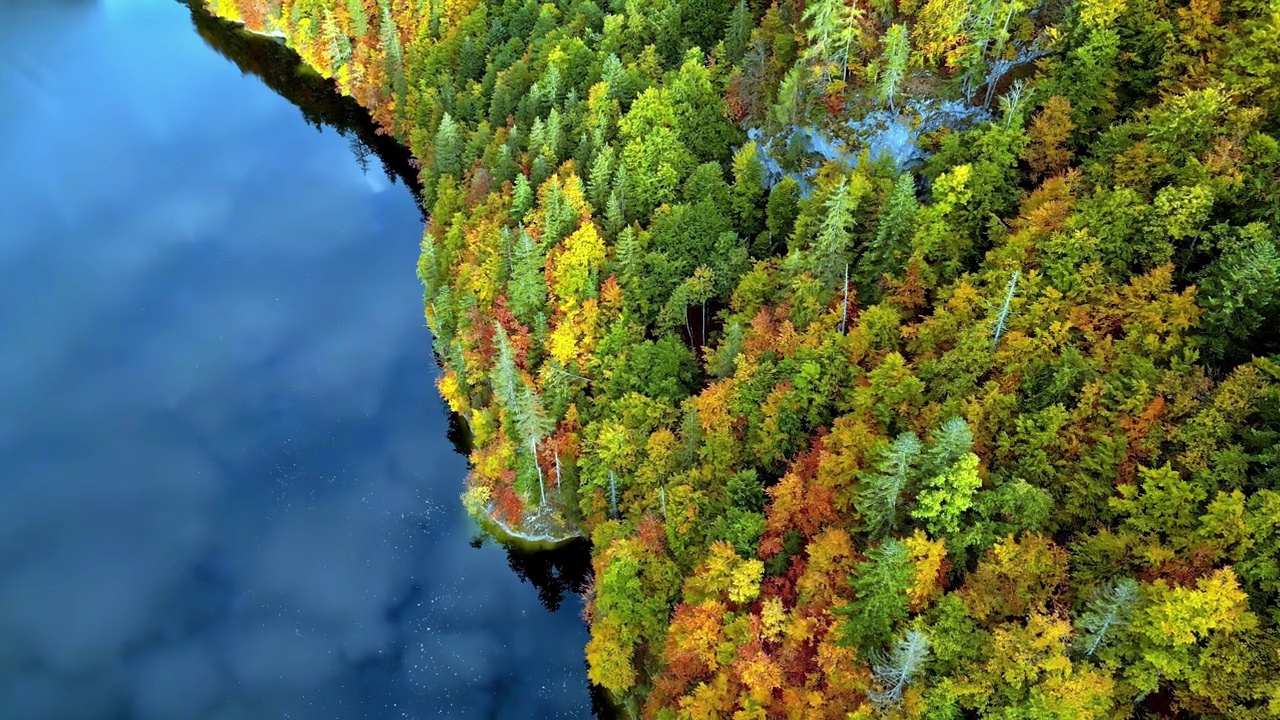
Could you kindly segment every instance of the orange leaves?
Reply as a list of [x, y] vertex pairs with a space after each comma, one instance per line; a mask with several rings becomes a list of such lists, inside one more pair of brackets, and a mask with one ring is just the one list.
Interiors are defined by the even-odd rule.
[[510, 483], [499, 485], [496, 492], [496, 507], [495, 514], [500, 520], [513, 527], [517, 526], [523, 518], [523, 502]]
[[771, 703], [774, 691], [783, 685], [783, 674], [775, 661], [761, 650], [758, 645], [753, 645], [738, 662], [736, 667], [746, 687], [749, 699], [765, 707]]
[[1119, 466], [1117, 482], [1128, 483], [1133, 482], [1139, 463], [1151, 457], [1154, 449], [1148, 441], [1148, 435], [1158, 424], [1165, 412], [1166, 406], [1163, 396], [1158, 395], [1150, 401], [1140, 415], [1121, 419], [1120, 424], [1128, 439], [1126, 456]]
[[825, 526], [837, 520], [834, 508], [834, 493], [790, 471], [778, 484], [767, 490], [772, 500], [766, 520], [766, 536], [779, 538], [788, 531], [793, 529], [809, 537], [815, 535]]
[[621, 311], [624, 299], [622, 289], [617, 279], [616, 275], [610, 275], [600, 289], [600, 300], [602, 307], [609, 317], [616, 317]]
[[733, 396], [736, 389], [731, 380], [724, 380], [711, 384], [689, 402], [697, 409], [699, 425], [703, 432], [710, 433], [724, 432], [734, 424], [729, 408], [729, 403]]
[[724, 617], [728, 611], [724, 604], [716, 600], [708, 599], [695, 606], [681, 604], [676, 607], [666, 639], [663, 658], [667, 665], [667, 671], [680, 685], [676, 694], [683, 694], [684, 688], [690, 680], [707, 677], [719, 668], [718, 651], [721, 643], [725, 642], [724, 627]]

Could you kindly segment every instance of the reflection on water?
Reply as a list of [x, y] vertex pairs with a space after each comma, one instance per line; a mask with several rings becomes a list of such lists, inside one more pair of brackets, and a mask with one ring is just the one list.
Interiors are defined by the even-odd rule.
[[329, 127], [348, 139], [354, 158], [366, 173], [374, 156], [379, 160], [389, 179], [401, 181], [420, 198], [422, 189], [410, 152], [389, 136], [381, 133], [365, 111], [351, 98], [337, 93], [335, 85], [302, 65], [299, 58], [280, 41], [247, 33], [238, 26], [213, 16], [205, 10], [200, 0], [176, 0], [188, 7], [195, 30], [209, 47], [236, 64], [243, 73], [255, 75], [274, 91], [297, 107], [307, 122], [317, 128]]
[[[591, 705], [581, 653], [586, 639], [576, 592], [585, 581], [586, 551], [527, 556], [467, 544], [475, 530], [457, 501], [466, 462], [449, 445], [449, 422], [433, 388], [434, 372], [414, 269], [422, 218], [413, 194], [398, 185], [413, 176], [328, 95], [285, 73], [270, 42], [203, 25], [172, 0], [104, 0], [98, 3], [0, 3], [0, 345], [0, 716], [36, 720], [451, 718], [587, 718]], [[312, 129], [266, 82], [298, 102]], [[207, 41], [249, 73], [247, 77], [206, 45]]]

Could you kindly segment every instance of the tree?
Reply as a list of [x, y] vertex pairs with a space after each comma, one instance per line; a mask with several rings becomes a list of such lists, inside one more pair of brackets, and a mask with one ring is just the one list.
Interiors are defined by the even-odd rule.
[[833, 68], [843, 79], [846, 75], [851, 51], [860, 39], [860, 26], [859, 21], [864, 12], [857, 4], [843, 0], [818, 0], [807, 4], [803, 18], [808, 24], [806, 34], [809, 44], [805, 51], [806, 58], [820, 68], [824, 76], [830, 75]]
[[1054, 95], [1045, 101], [1040, 112], [1034, 116], [1028, 133], [1029, 142], [1021, 156], [1030, 166], [1034, 175], [1041, 178], [1047, 177], [1065, 169], [1071, 161], [1073, 154], [1070, 148], [1066, 146], [1076, 126], [1072, 119], [1072, 108], [1070, 100], [1060, 95]]
[[899, 504], [903, 494], [916, 477], [923, 449], [923, 445], [914, 433], [906, 432], [899, 435], [891, 445], [884, 446], [880, 451], [881, 457], [874, 473], [866, 473], [859, 483], [862, 489], [858, 495], [857, 508], [863, 522], [874, 535], [882, 535], [893, 530], [899, 522]]
[[894, 24], [886, 31], [881, 40], [882, 45], [881, 64], [879, 73], [878, 96], [879, 100], [891, 108], [895, 107], [895, 99], [906, 77], [907, 67], [911, 49], [906, 24]]
[[980, 460], [974, 453], [967, 453], [941, 474], [927, 481], [918, 498], [918, 507], [913, 511], [912, 516], [923, 521], [930, 532], [936, 537], [953, 535], [959, 531], [961, 515], [972, 506], [975, 492], [981, 487], [982, 482], [977, 472]]
[[811, 251], [812, 255], [811, 266], [813, 275], [832, 287], [836, 286], [848, 261], [853, 240], [852, 229], [854, 214], [868, 189], [865, 178], [856, 174], [852, 182], [845, 178], [830, 192], [825, 203], [825, 212]]
[[759, 257], [766, 257], [776, 254], [779, 249], [785, 247], [792, 234], [799, 211], [799, 203], [802, 193], [798, 182], [789, 175], [784, 177], [770, 190], [766, 206], [766, 235], [762, 234], [753, 247], [753, 253]]
[[909, 593], [914, 584], [914, 570], [907, 547], [900, 540], [890, 539], [866, 551], [867, 559], [856, 566], [850, 580], [854, 593], [853, 602], [835, 611], [846, 619], [839, 629], [841, 644], [856, 646], [864, 657], [872, 657], [888, 643], [896, 624], [908, 617]]
[[1222, 231], [1223, 238], [1219, 244], [1221, 254], [1202, 274], [1198, 303], [1205, 309], [1204, 324], [1207, 348], [1213, 357], [1231, 361], [1245, 360], [1250, 352], [1259, 353], [1280, 349], [1280, 333], [1273, 324], [1267, 326], [1267, 320], [1280, 316], [1280, 251], [1271, 232], [1262, 223], [1254, 223], [1234, 231]]
[[736, 65], [741, 61], [747, 49], [753, 27], [753, 21], [751, 11], [746, 0], [738, 0], [729, 18], [724, 38], [726, 54], [730, 63]]
[[872, 302], [879, 297], [879, 288], [883, 275], [900, 273], [910, 250], [911, 238], [915, 229], [915, 222], [919, 204], [916, 198], [915, 181], [910, 172], [903, 172], [897, 179], [879, 216], [875, 235], [859, 258], [855, 275], [862, 296]]
[[437, 175], [446, 175], [458, 177], [462, 174], [462, 162], [463, 144], [462, 131], [460, 127], [450, 114], [446, 112], [440, 123], [435, 136], [434, 145], [435, 157], [434, 168]]
[[540, 250], [525, 230], [521, 228], [517, 231], [512, 263], [512, 277], [509, 287], [509, 298], [513, 312], [526, 326], [535, 327], [541, 324], [540, 319], [545, 320], [544, 316], [547, 299], [547, 290], [545, 280], [545, 261]]
[[905, 632], [888, 653], [877, 656], [872, 665], [874, 679], [880, 688], [868, 691], [868, 696], [877, 704], [883, 706], [896, 706], [901, 702], [903, 693], [907, 686], [921, 673], [930, 653], [930, 641], [921, 631], [913, 629]]
[[1127, 628], [1132, 618], [1138, 598], [1138, 584], [1133, 578], [1122, 578], [1105, 588], [1099, 590], [1075, 622], [1081, 633], [1077, 641], [1085, 656], [1092, 656], [1100, 649], [1115, 642], [1116, 636]]

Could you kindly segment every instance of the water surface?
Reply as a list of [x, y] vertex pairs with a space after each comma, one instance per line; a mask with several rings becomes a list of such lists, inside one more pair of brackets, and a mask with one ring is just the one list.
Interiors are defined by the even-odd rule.
[[185, 6], [168, 0], [111, 0], [103, 2], [0, 3], [0, 672], [0, 717], [26, 720], [469, 718], [589, 717], [590, 706], [581, 651], [586, 637], [570, 571], [555, 558], [516, 558], [491, 544], [477, 549], [457, 498], [466, 464], [449, 442], [449, 422], [432, 386], [436, 376], [414, 271], [422, 219], [413, 194], [349, 133], [309, 124], [325, 113], [304, 113], [200, 37]]

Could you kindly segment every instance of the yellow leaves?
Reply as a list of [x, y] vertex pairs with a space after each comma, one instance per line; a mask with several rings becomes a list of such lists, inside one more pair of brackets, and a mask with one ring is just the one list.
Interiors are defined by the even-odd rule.
[[767, 642], [776, 640], [782, 635], [787, 618], [787, 614], [780, 599], [775, 597], [769, 597], [762, 604], [760, 618], [761, 628], [760, 632], [761, 638]]
[[943, 541], [929, 540], [922, 530], [917, 529], [915, 533], [904, 541], [909, 553], [911, 562], [915, 569], [914, 585], [908, 591], [911, 612], [922, 612], [943, 591], [939, 580], [942, 576], [943, 564], [946, 558], [946, 550]]
[[734, 706], [735, 695], [730, 692], [729, 679], [726, 674], [721, 673], [708, 682], [699, 684], [692, 693], [681, 700], [680, 705], [681, 710], [692, 720], [721, 720]]
[[957, 166], [937, 178], [934, 183], [933, 190], [935, 205], [942, 214], [951, 212], [956, 206], [968, 203], [972, 196], [972, 190], [968, 188], [968, 182], [972, 173], [971, 165], [966, 164]]
[[596, 275], [606, 259], [606, 247], [594, 223], [585, 223], [565, 240], [561, 248], [561, 252], [555, 256], [551, 272], [552, 287], [555, 293], [562, 301], [575, 300], [581, 301], [595, 294]]
[[667, 663], [679, 665], [684, 672], [714, 671], [719, 667], [718, 650], [724, 639], [723, 620], [727, 610], [723, 604], [714, 600], [707, 600], [695, 607], [679, 606], [672, 620], [666, 643], [664, 654]]
[[591, 629], [591, 639], [586, 646], [586, 653], [588, 664], [588, 675], [591, 681], [615, 692], [624, 692], [634, 686], [636, 675], [631, 660], [631, 652], [622, 647], [617, 623], [606, 617], [592, 624]]
[[594, 299], [589, 299], [580, 306], [569, 302], [564, 316], [551, 332], [548, 339], [548, 348], [552, 357], [564, 367], [574, 363], [587, 364], [597, 336], [600, 313], [598, 305]]
[[595, 442], [595, 454], [605, 466], [616, 468], [629, 468], [634, 466], [636, 458], [635, 444], [629, 430], [618, 421], [610, 420], [602, 423]]
[[464, 416], [470, 412], [470, 405], [469, 398], [460, 383], [456, 374], [451, 370], [447, 370], [437, 381], [437, 387], [442, 397], [453, 412]]
[[1214, 631], [1229, 632], [1251, 629], [1257, 625], [1257, 619], [1248, 609], [1246, 593], [1240, 588], [1232, 569], [1224, 568], [1198, 580], [1195, 589], [1179, 587], [1171, 588], [1161, 579], [1151, 587], [1152, 602], [1145, 612], [1144, 630], [1151, 639], [1174, 645], [1190, 645], [1207, 638]]
[[992, 633], [992, 658], [987, 667], [1005, 683], [1024, 686], [1032, 684], [1043, 674], [1059, 674], [1070, 670], [1071, 664], [1065, 653], [1065, 645], [1073, 629], [1068, 620], [1036, 614], [1028, 618], [1026, 626], [1010, 625], [998, 627]]
[[802, 643], [812, 638], [817, 624], [812, 618], [804, 617], [798, 615], [793, 617], [786, 629], [786, 635], [788, 640], [798, 643]]
[[1074, 665], [1066, 652], [1072, 637], [1072, 624], [1065, 618], [1035, 613], [1022, 622], [1015, 620], [992, 631], [990, 658], [981, 672], [975, 673], [955, 686], [954, 690], [966, 698], [965, 703], [982, 702], [993, 693], [1023, 705], [1029, 717], [1078, 720], [1113, 717], [1115, 683], [1109, 675], [1088, 665]]
[[233, 22], [241, 22], [241, 14], [236, 0], [216, 0], [211, 9], [213, 14]]
[[969, 610], [972, 617], [981, 622], [997, 620], [1001, 618], [1043, 612], [1056, 598], [1067, 578], [1067, 553], [1047, 538], [1034, 534], [1028, 534], [1016, 540], [1009, 536], [994, 545], [967, 578], [964, 586], [959, 593]]
[[485, 515], [492, 499], [492, 492], [489, 487], [482, 485], [472, 485], [463, 493], [462, 498], [463, 504], [468, 513], [474, 516], [481, 517]]
[[729, 411], [729, 401], [737, 390], [732, 380], [723, 380], [711, 384], [690, 401], [698, 414], [699, 425], [703, 432], [710, 433], [719, 433], [727, 431], [732, 423], [732, 417]]
[[1096, 29], [1104, 29], [1110, 27], [1128, 8], [1127, 0], [1082, 0], [1079, 6], [1080, 19], [1086, 26]]
[[932, 63], [947, 57], [949, 65], [958, 61], [958, 55], [963, 53], [962, 46], [965, 40], [962, 28], [965, 20], [971, 10], [970, 2], [956, 2], [952, 0], [928, 0], [920, 9], [917, 21], [912, 29], [912, 45], [917, 48], [924, 59]]
[[764, 567], [762, 562], [757, 559], [751, 559], [740, 564], [732, 573], [729, 589], [729, 597], [733, 602], [744, 604], [754, 600], [759, 594]]
[[[591, 210], [587, 203], [581, 181], [568, 166], [542, 184], [538, 189], [539, 206], [546, 206], [548, 202], [548, 197], [554, 187], [560, 190], [571, 207], [582, 220], [588, 220], [591, 216]], [[541, 210], [537, 216], [541, 225]]]
[[473, 445], [479, 447], [487, 444], [494, 436], [498, 427], [491, 408], [472, 408], [470, 415], [469, 424], [473, 438]]
[[866, 676], [866, 665], [858, 662], [857, 652], [854, 648], [837, 645], [834, 641], [834, 632], [818, 644], [817, 655], [818, 667], [824, 675], [829, 686], [841, 691], [848, 691], [858, 688], [865, 688]]
[[731, 545], [723, 541], [712, 544], [709, 556], [686, 581], [684, 587], [685, 602], [699, 603], [707, 599], [725, 597], [736, 604], [746, 604], [758, 597], [764, 568], [762, 562], [757, 559], [744, 560], [735, 553]]
[[840, 598], [847, 585], [846, 578], [854, 552], [851, 539], [844, 529], [834, 528], [822, 532], [809, 543], [807, 550], [809, 557], [804, 573], [795, 583], [800, 603], [805, 605], [813, 603], [830, 605]]
[[766, 705], [770, 702], [774, 690], [782, 685], [783, 677], [781, 670], [773, 659], [761, 652], [756, 654], [739, 662], [741, 679], [746, 686], [750, 698], [761, 705]]

